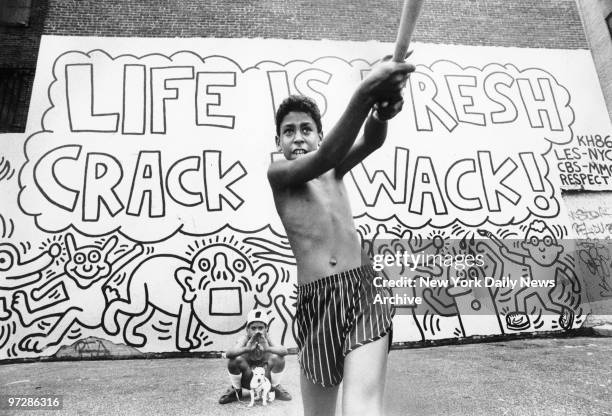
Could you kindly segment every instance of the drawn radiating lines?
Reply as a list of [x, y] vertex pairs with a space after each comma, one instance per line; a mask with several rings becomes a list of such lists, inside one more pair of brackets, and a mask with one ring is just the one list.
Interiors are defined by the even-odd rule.
[[15, 173], [15, 169], [12, 167], [10, 162], [2, 156], [0, 156], [0, 181], [4, 180], [8, 181], [12, 179]]
[[14, 232], [14, 224], [13, 220], [9, 218], [5, 218], [1, 213], [0, 216], [0, 238], [11, 238]]

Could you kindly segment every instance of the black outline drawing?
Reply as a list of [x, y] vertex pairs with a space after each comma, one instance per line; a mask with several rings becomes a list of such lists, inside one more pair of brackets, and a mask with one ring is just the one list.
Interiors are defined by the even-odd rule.
[[[144, 135], [146, 127], [146, 65], [130, 64], [124, 65], [123, 80], [124, 91], [122, 103], [122, 134], [129, 135]], [[127, 112], [126, 109], [131, 112], [141, 109], [139, 116], [140, 118], [140, 127], [138, 130], [128, 131], [126, 129], [126, 120], [132, 120], [132, 117], [126, 117]], [[142, 91], [141, 96], [142, 102], [140, 106], [136, 105], [132, 102], [126, 104], [126, 97], [131, 97], [131, 94], [127, 91], [129, 87], [137, 90], [139, 89]], [[141, 86], [140, 84], [138, 89], [136, 82], [130, 76], [130, 82], [127, 81], [128, 68], [142, 68], [139, 75], [141, 75]]]
[[[117, 244], [118, 240], [115, 236], [108, 238], [101, 247], [97, 245], [89, 245], [77, 247], [73, 235], [69, 232], [65, 236], [65, 243], [69, 258], [64, 267], [64, 273], [53, 277], [31, 291], [31, 300], [24, 291], [18, 291], [13, 295], [12, 308], [17, 313], [21, 327], [29, 327], [42, 320], [49, 318], [58, 318], [49, 332], [29, 334], [19, 341], [19, 348], [23, 351], [41, 352], [48, 347], [58, 345], [75, 324], [85, 328], [92, 329], [100, 327], [103, 311], [109, 299], [118, 297], [117, 290], [109, 284], [115, 274], [143, 252], [143, 246], [138, 244], [128, 251], [116, 257], [111, 261], [109, 257]], [[52, 296], [57, 289], [63, 291], [66, 296], [57, 300]]]
[[[517, 331], [528, 329], [539, 320], [540, 316], [532, 323], [529, 316], [537, 308], [529, 309], [528, 304], [531, 298], [537, 299], [537, 305], [549, 313], [558, 315], [557, 326], [564, 330], [570, 330], [575, 324], [575, 318], [581, 316], [582, 286], [574, 270], [574, 259], [568, 255], [561, 256], [565, 249], [563, 245], [559, 244], [554, 231], [542, 220], [533, 220], [525, 232], [525, 237], [519, 244], [523, 252], [512, 251], [495, 234], [481, 229], [477, 232], [482, 236], [490, 238], [490, 247], [498, 252], [501, 259], [523, 266], [526, 273], [523, 277], [536, 281], [545, 276], [552, 276], [548, 281], [553, 283], [548, 286], [522, 286], [513, 292], [514, 304], [514, 311], [508, 310], [506, 314], [506, 326], [508, 330]], [[544, 291], [547, 298], [541, 298]], [[504, 268], [504, 261], [499, 264]]]
[[[243, 329], [246, 313], [256, 306], [270, 307], [273, 302], [273, 290], [282, 281], [281, 273], [268, 261], [263, 262], [254, 255], [246, 253], [248, 247], [233, 238], [220, 240], [218, 232], [215, 236], [203, 237], [203, 247], [196, 240], [188, 258], [175, 255], [161, 254], [146, 258], [135, 268], [127, 283], [127, 299], [115, 299], [105, 308], [103, 320], [105, 330], [110, 334], [117, 334], [120, 330], [118, 314], [129, 315], [128, 321], [123, 329], [123, 337], [130, 346], [144, 346], [148, 338], [136, 330], [148, 321], [156, 310], [176, 319], [175, 345], [178, 350], [186, 351], [200, 347], [200, 341], [196, 336], [200, 326], [210, 333], [221, 334], [233, 334]], [[231, 312], [226, 305], [213, 315], [212, 311], [216, 309], [211, 302], [212, 289], [224, 291], [236, 290], [238, 305]], [[217, 319], [218, 317], [235, 318], [230, 321]], [[225, 328], [218, 328], [219, 322], [224, 322]]]
[[[73, 132], [90, 132], [113, 133], [118, 132], [119, 117], [119, 113], [102, 113], [96, 114], [94, 111], [95, 102], [94, 73], [93, 64], [84, 64], [67, 64], [64, 69], [65, 70], [66, 90], [66, 107], [69, 120], [70, 130]], [[92, 119], [96, 118], [110, 121], [109, 126], [101, 129], [75, 128], [73, 120], [73, 114], [70, 108], [77, 108], [82, 109], [88, 107], [82, 104], [71, 106], [71, 91], [76, 91], [85, 93], [89, 92], [89, 117]], [[75, 88], [71, 90], [69, 80], [69, 69], [75, 67], [89, 67], [89, 83], [78, 82]], [[110, 124], [114, 124], [114, 127], [110, 127]], [[89, 124], [87, 121], [85, 124]]]
[[[220, 88], [230, 88], [236, 86], [236, 72], [213, 72], [201, 71], [196, 74], [195, 100], [196, 116], [196, 125], [201, 126], [208, 126], [225, 128], [230, 129], [234, 129], [235, 125], [236, 116], [224, 114], [216, 114], [212, 112], [210, 107], [221, 107], [221, 94], [213, 90]], [[231, 75], [231, 82], [227, 83], [206, 83], [205, 95], [215, 97], [217, 101], [211, 102], [206, 102], [206, 119], [217, 119], [220, 123], [220, 124], [200, 122], [200, 103], [203, 101], [198, 97], [200, 97], [202, 89], [200, 85], [200, 77], [203, 75]]]
[[[150, 102], [151, 113], [150, 122], [150, 130], [152, 134], [166, 134], [166, 108], [167, 110], [166, 100], [174, 100], [178, 99], [179, 93], [179, 87], [168, 88], [168, 81], [182, 81], [194, 79], [194, 67], [178, 66], [170, 66], [168, 67], [151, 67], [149, 72]], [[153, 86], [154, 82], [154, 70], [156, 74], [158, 70], [167, 70], [165, 69], [176, 70], [183, 70], [187, 69], [190, 75], [179, 74], [175, 77], [167, 77], [163, 78], [163, 91], [172, 91], [174, 95], [167, 96], [163, 96], [162, 100], [162, 117], [155, 117], [155, 90]], [[162, 129], [158, 130], [154, 124], [156, 120], [160, 120], [162, 124]]]

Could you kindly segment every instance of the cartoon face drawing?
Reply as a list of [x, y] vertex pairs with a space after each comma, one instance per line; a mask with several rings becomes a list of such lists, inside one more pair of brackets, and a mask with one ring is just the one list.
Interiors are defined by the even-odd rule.
[[202, 324], [208, 329], [216, 331], [222, 328], [233, 328], [238, 331], [244, 324], [244, 320], [247, 312], [256, 306], [257, 302], [266, 305], [271, 303], [269, 291], [273, 285], [272, 277], [277, 274], [272, 265], [263, 265], [256, 269], [247, 257], [234, 248], [223, 244], [213, 244], [200, 251], [191, 262], [190, 269], [181, 269], [177, 271], [177, 278], [184, 288], [193, 296], [192, 305], [194, 313]]
[[11, 243], [0, 243], [0, 288], [5, 289], [11, 289], [23, 287], [39, 280], [41, 276], [40, 272], [51, 265], [51, 264], [60, 253], [60, 248], [58, 244], [52, 244], [47, 251], [41, 253], [36, 257], [26, 261], [21, 260], [18, 250]]
[[18, 257], [18, 253], [15, 248], [7, 244], [3, 244], [0, 248], [0, 272], [5, 272], [11, 269], [14, 264], [15, 264]]
[[74, 238], [71, 234], [67, 234], [65, 240], [69, 256], [69, 259], [65, 266], [65, 273], [75, 280], [80, 287], [84, 288], [89, 286], [94, 282], [109, 275], [111, 271], [111, 265], [108, 261], [108, 256], [115, 246], [117, 242], [116, 238], [112, 238], [108, 239], [102, 248], [92, 245], [84, 246], [77, 248], [75, 242]]
[[257, 305], [268, 307], [272, 304], [272, 291], [279, 280], [279, 272], [269, 263], [257, 265], [257, 260], [252, 261], [237, 249], [227, 244], [219, 243], [212, 243], [198, 250], [190, 261], [180, 256], [163, 254], [149, 257], [137, 266], [130, 277], [128, 285], [129, 300], [118, 299], [111, 302], [104, 313], [104, 328], [111, 334], [117, 334], [120, 328], [117, 318], [118, 313], [129, 315], [124, 331], [126, 342], [134, 346], [144, 346], [147, 341], [146, 335], [137, 330], [150, 318], [153, 309], [158, 309], [166, 314], [177, 318], [176, 333], [176, 345], [179, 350], [191, 350], [199, 347], [201, 341], [195, 336], [200, 325], [210, 332], [222, 334], [236, 333], [244, 328], [247, 313]]
[[551, 229], [541, 220], [535, 220], [530, 226], [527, 232], [525, 239], [521, 244], [522, 248], [529, 252], [530, 257], [538, 264], [542, 266], [550, 266], [557, 262], [559, 256], [563, 251], [563, 246], [559, 245]]
[[[58, 317], [53, 326], [44, 333], [36, 333], [28, 335], [19, 342], [20, 350], [40, 352], [50, 346], [58, 345], [72, 327], [78, 325], [89, 328], [95, 328], [101, 325], [101, 318], [109, 298], [115, 295], [116, 290], [107, 285], [113, 274], [142, 253], [143, 249], [139, 243], [123, 254], [115, 253], [113, 261], [109, 262], [108, 258], [118, 241], [116, 236], [109, 237], [101, 248], [93, 245], [77, 247], [73, 235], [69, 233], [64, 237], [69, 257], [63, 273], [45, 281], [42, 285], [33, 289], [29, 294], [24, 291], [15, 292], [11, 307], [16, 311], [23, 326], [28, 327], [43, 319], [54, 317]], [[66, 293], [65, 298], [50, 304], [45, 298], [59, 287]]]
[[[229, 318], [233, 316], [242, 317], [245, 306], [247, 311], [254, 306], [253, 290], [247, 276], [253, 276], [253, 269], [248, 260], [239, 252], [219, 246], [214, 246], [200, 252], [194, 259], [191, 266], [193, 270], [200, 273], [198, 291], [199, 295], [194, 300], [193, 304], [194, 312], [198, 315], [204, 317], [205, 322], [216, 316]], [[243, 305], [243, 298], [246, 305]]]

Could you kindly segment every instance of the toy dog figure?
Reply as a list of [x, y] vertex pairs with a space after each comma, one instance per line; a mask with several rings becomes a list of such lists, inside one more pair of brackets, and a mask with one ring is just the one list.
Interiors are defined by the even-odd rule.
[[250, 384], [250, 392], [251, 400], [248, 406], [251, 407], [254, 405], [256, 399], [261, 398], [263, 406], [266, 406], [271, 388], [271, 383], [265, 375], [265, 369], [262, 367], [256, 367], [252, 369], [253, 375]]

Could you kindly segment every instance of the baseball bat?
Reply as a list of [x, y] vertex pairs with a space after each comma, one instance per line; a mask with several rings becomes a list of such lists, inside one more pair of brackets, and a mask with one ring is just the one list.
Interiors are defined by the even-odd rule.
[[[393, 59], [396, 62], [402, 62], [406, 59], [406, 54], [408, 50], [412, 35], [414, 31], [418, 17], [420, 13], [424, 0], [404, 0], [400, 22], [397, 34]], [[381, 107], [387, 107], [388, 102], [381, 102]]]
[[403, 62], [409, 47], [410, 41], [416, 25], [416, 22], [420, 13], [424, 0], [404, 0], [401, 19], [397, 35], [393, 57], [393, 60], [397, 62]]

